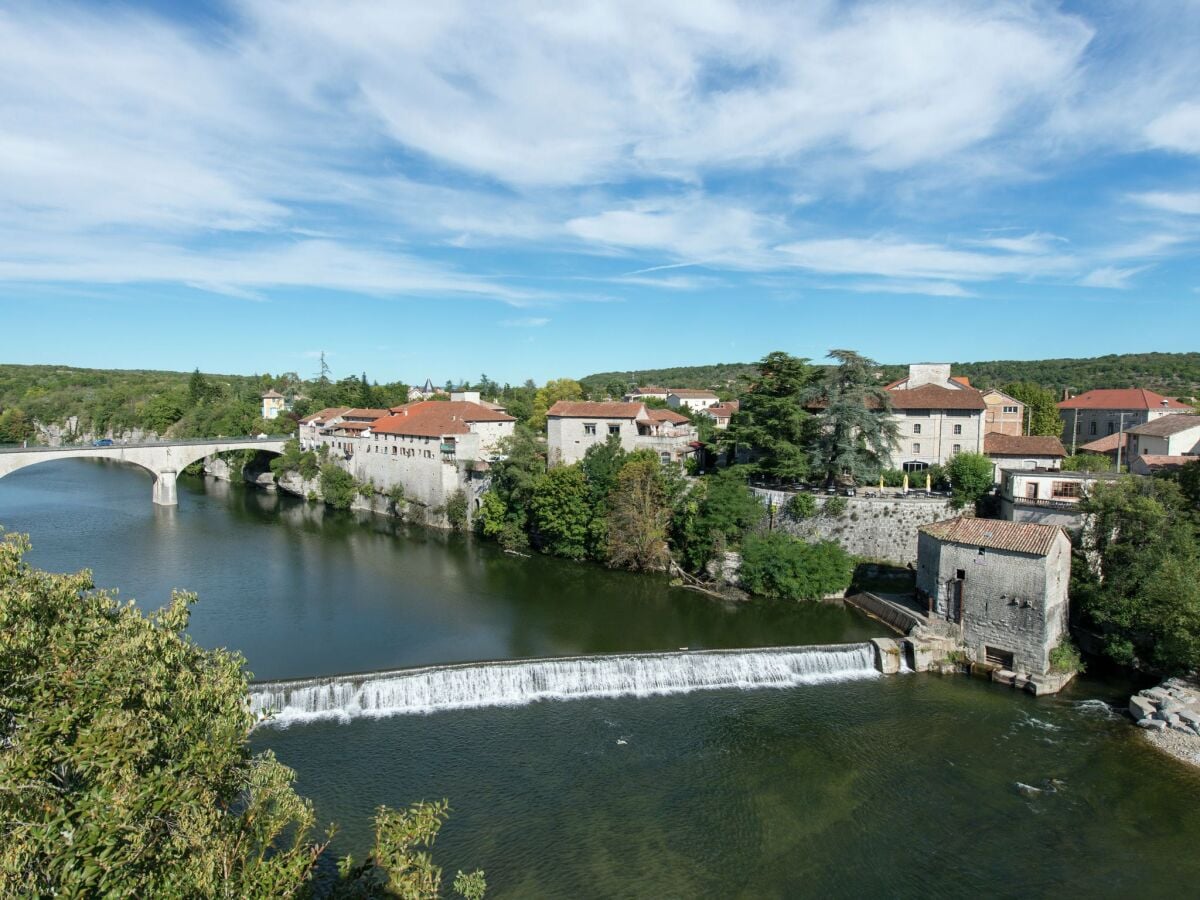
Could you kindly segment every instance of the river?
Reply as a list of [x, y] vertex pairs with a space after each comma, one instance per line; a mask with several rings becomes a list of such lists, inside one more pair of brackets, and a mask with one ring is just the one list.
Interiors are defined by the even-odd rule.
[[[1039, 896], [1049, 894], [1180, 896], [1200, 875], [1200, 774], [1151, 750], [1109, 704], [1122, 704], [1127, 686], [1085, 676], [1060, 697], [1039, 699], [966, 678], [907, 675], [759, 690], [722, 689], [655, 697], [601, 697], [261, 728], [252, 740], [298, 770], [298, 789], [314, 800], [320, 822], [338, 821], [337, 849], [361, 851], [369, 842], [374, 807], [448, 796], [455, 811], [435, 851], [445, 869], [483, 867], [493, 897]], [[813, 604], [725, 605], [651, 579], [548, 559], [510, 557], [489, 545], [199, 479], [180, 479], [178, 509], [152, 507], [148, 475], [116, 464], [63, 460], [0, 478], [0, 525], [32, 534], [32, 563], [55, 570], [92, 567], [96, 581], [153, 608], [176, 586], [199, 592], [190, 632], [200, 644], [238, 649], [259, 678], [290, 678], [474, 660], [862, 641], [881, 632], [877, 624], [843, 607]]]

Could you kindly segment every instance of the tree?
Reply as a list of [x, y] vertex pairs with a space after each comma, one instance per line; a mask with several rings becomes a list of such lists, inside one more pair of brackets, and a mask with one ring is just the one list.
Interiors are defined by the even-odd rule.
[[1062, 470], [1067, 471], [1098, 472], [1111, 472], [1115, 466], [1114, 461], [1105, 454], [1082, 452], [1067, 456], [1063, 460], [1061, 466]]
[[851, 583], [855, 560], [834, 540], [810, 544], [777, 531], [765, 533], [750, 535], [742, 542], [742, 559], [739, 576], [743, 586], [752, 593], [779, 599], [796, 600], [815, 600], [844, 591]]
[[356, 495], [357, 486], [354, 478], [351, 474], [332, 462], [327, 462], [320, 467], [320, 482], [322, 498], [327, 505], [337, 509], [349, 509]]
[[359, 384], [357, 401], [355, 405], [360, 408], [372, 408], [376, 402], [373, 390], [368, 380], [365, 370], [361, 376]]
[[211, 388], [207, 381], [197, 367], [190, 376], [188, 386], [188, 406], [194, 407], [199, 405], [207, 400], [211, 393]]
[[586, 479], [582, 470], [578, 465], [554, 467], [541, 476], [535, 484], [531, 501], [531, 526], [538, 544], [545, 552], [577, 560], [585, 559], [588, 555], [589, 539], [589, 526], [592, 516]]
[[22, 409], [10, 408], [0, 414], [0, 443], [21, 443], [32, 438], [35, 433], [35, 429]]
[[460, 488], [451, 494], [446, 503], [446, 517], [451, 529], [455, 531], [465, 531], [468, 523], [468, 499], [465, 492]]
[[1058, 436], [1063, 434], [1063, 422], [1057, 406], [1056, 395], [1051, 391], [1035, 383], [1029, 382], [1016, 382], [1004, 386], [1003, 392], [1024, 404], [1026, 408], [1025, 414], [1026, 418], [1025, 426], [1029, 435]]
[[608, 560], [611, 565], [638, 570], [656, 570], [665, 568], [669, 557], [667, 542], [670, 520], [670, 511], [660, 463], [656, 459], [638, 458], [626, 463], [620, 470], [608, 500], [609, 511], [607, 524]]
[[806, 360], [777, 351], [767, 355], [759, 364], [760, 376], [742, 398], [741, 405], [722, 437], [722, 444], [729, 449], [748, 448], [753, 452], [753, 469], [768, 477], [786, 480], [797, 480], [807, 476], [809, 465], [807, 448], [811, 435], [810, 417], [804, 408], [804, 401], [816, 376]]
[[1098, 483], [1079, 506], [1089, 520], [1080, 540], [1086, 561], [1074, 569], [1071, 594], [1085, 619], [1101, 631], [1108, 655], [1125, 665], [1140, 666], [1171, 673], [1188, 671], [1200, 665], [1200, 586], [1195, 575], [1200, 565], [1195, 509], [1176, 483], [1165, 479], [1136, 479], [1128, 476], [1114, 483]]
[[518, 424], [512, 437], [503, 439], [498, 446], [500, 459], [491, 468], [492, 475], [490, 489], [483, 497], [480, 513], [476, 518], [481, 534], [500, 541], [506, 549], [517, 549], [528, 544], [527, 534], [530, 528], [530, 512], [534, 491], [539, 479], [546, 471], [545, 455], [535, 433]]
[[674, 506], [672, 522], [672, 543], [683, 566], [693, 571], [701, 569], [715, 553], [732, 542], [736, 543], [746, 531], [762, 520], [766, 513], [764, 506], [746, 485], [744, 466], [721, 469], [717, 474], [701, 479], [689, 490], [680, 492]]
[[847, 478], [859, 483], [878, 479], [880, 472], [891, 466], [891, 455], [898, 443], [899, 428], [891, 414], [891, 400], [888, 391], [876, 384], [874, 373], [879, 364], [850, 350], [833, 350], [827, 355], [838, 363], [825, 371], [825, 375], [809, 389], [809, 400], [821, 406], [809, 454], [812, 470], [828, 484]]
[[[176, 592], [167, 606], [149, 617], [107, 591], [96, 590], [88, 572], [58, 576], [30, 568], [22, 560], [30, 545], [23, 535], [0, 538], [0, 867], [0, 896], [269, 897], [307, 895], [314, 887], [314, 865], [327, 843], [312, 840], [313, 806], [293, 790], [294, 773], [268, 753], [251, 755], [247, 740], [255, 718], [246, 705], [247, 678], [240, 655], [197, 647], [185, 633], [195, 595]], [[395, 814], [382, 808], [376, 819], [376, 848], [365, 867], [344, 860], [334, 896], [381, 896], [371, 886], [387, 882], [401, 897], [432, 898], [441, 873], [418, 847], [429, 847], [448, 810], [444, 800]], [[478, 871], [455, 880], [479, 896], [484, 876]]]
[[583, 395], [582, 387], [578, 382], [568, 378], [549, 380], [545, 386], [537, 391], [532, 406], [532, 413], [529, 424], [532, 429], [537, 432], [544, 431], [546, 424], [546, 411], [558, 401], [573, 401], [582, 399]]
[[944, 467], [944, 472], [950, 481], [954, 505], [959, 508], [974, 504], [991, 492], [995, 484], [994, 475], [995, 467], [991, 460], [979, 453], [964, 451], [954, 455]]

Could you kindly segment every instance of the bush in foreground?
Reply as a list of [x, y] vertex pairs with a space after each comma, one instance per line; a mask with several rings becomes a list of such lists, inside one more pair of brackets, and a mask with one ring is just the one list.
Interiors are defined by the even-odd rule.
[[826, 541], [810, 544], [779, 532], [749, 535], [743, 542], [740, 575], [743, 586], [752, 593], [774, 598], [794, 600], [817, 600], [829, 595], [842, 592], [850, 585], [854, 568], [853, 558], [836, 542]]
[[[175, 592], [168, 606], [148, 616], [93, 585], [89, 572], [58, 576], [33, 569], [22, 560], [30, 545], [23, 535], [0, 538], [0, 896], [283, 897], [313, 892], [349, 896], [385, 896], [382, 886], [405, 898], [437, 897], [442, 874], [426, 852], [446, 815], [445, 803], [419, 804], [406, 811], [379, 810], [375, 851], [362, 866], [344, 860], [337, 883], [315, 883], [314, 866], [328, 839], [314, 840], [312, 804], [293, 791], [294, 773], [268, 753], [251, 755], [246, 741], [254, 721], [246, 703], [247, 679], [240, 655], [197, 647], [184, 633], [194, 595]], [[477, 897], [483, 890], [482, 873], [459, 877], [455, 884]]]

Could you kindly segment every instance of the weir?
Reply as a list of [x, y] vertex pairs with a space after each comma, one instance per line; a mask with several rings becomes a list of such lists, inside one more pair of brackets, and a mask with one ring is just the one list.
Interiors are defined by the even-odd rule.
[[287, 681], [252, 682], [249, 697], [252, 712], [279, 724], [316, 720], [432, 713], [445, 710], [522, 705], [538, 701], [678, 694], [704, 690], [780, 688], [877, 677], [876, 648], [870, 643], [735, 650], [713, 650], [550, 658], [456, 664]]

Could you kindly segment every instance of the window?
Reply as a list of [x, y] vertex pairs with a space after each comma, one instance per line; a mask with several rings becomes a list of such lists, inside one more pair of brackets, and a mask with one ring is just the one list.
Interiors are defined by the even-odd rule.
[[921, 447], [920, 443], [912, 443], [912, 452], [915, 454], [919, 454], [921, 451]]
[[620, 435], [620, 424], [608, 424], [608, 435]]
[[1094, 420], [1090, 424], [1090, 434], [1094, 436], [1097, 434], [1097, 424]]
[[1107, 426], [1107, 433], [1110, 435], [1116, 432], [1116, 427], [1114, 423], [1108, 421]]
[[1016, 406], [1003, 406], [1003, 413], [1006, 414], [1014, 415], [1018, 414], [1019, 408]]
[[917, 435], [921, 434], [922, 426], [918, 423], [913, 425], [913, 434]]
[[1080, 486], [1078, 482], [1070, 481], [1056, 481], [1052, 483], [1052, 496], [1056, 498], [1076, 498], [1080, 497]]
[[961, 452], [961, 444], [954, 444], [953, 447], [953, 453], [956, 454], [960, 452]]
[[596, 435], [596, 423], [585, 423], [583, 427], [585, 435]]
[[955, 424], [953, 427], [953, 435], [962, 435], [962, 424]]

